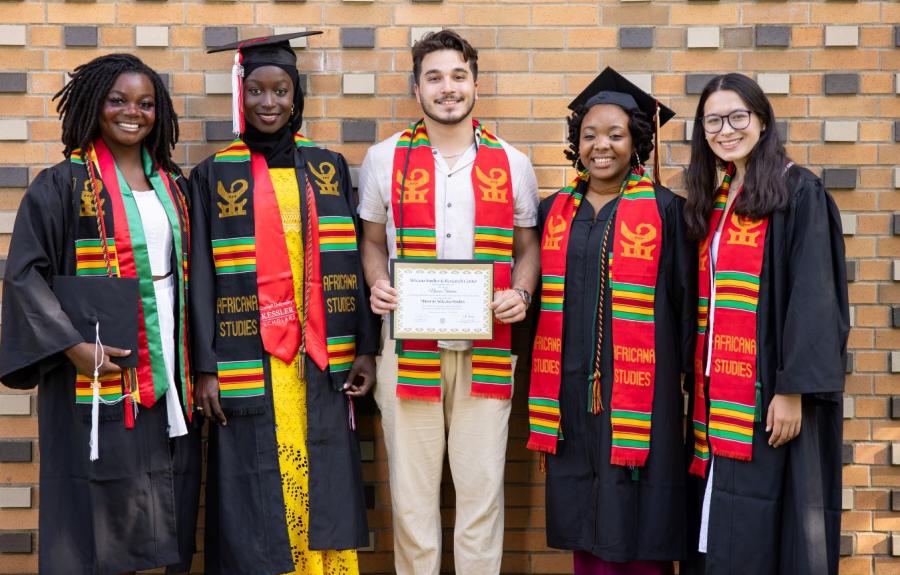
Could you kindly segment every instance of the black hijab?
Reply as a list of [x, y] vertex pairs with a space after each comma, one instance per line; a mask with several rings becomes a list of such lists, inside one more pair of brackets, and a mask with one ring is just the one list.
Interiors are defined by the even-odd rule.
[[285, 71], [291, 79], [294, 92], [294, 100], [293, 111], [287, 123], [274, 133], [264, 133], [253, 127], [250, 123], [246, 122], [242, 139], [252, 151], [263, 153], [270, 168], [277, 168], [294, 167], [293, 151], [294, 147], [293, 134], [298, 131], [301, 124], [304, 101], [303, 93], [299, 80], [299, 74], [295, 66], [284, 63], [267, 61], [266, 59], [247, 57], [244, 63], [244, 78], [248, 79], [254, 70], [264, 66], [275, 66]]

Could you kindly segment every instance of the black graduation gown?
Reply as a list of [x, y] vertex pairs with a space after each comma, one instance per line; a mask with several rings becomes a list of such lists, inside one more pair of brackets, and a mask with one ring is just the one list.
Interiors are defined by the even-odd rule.
[[[656, 186], [657, 202], [662, 221], [663, 237], [654, 309], [655, 315], [656, 362], [650, 455], [635, 479], [630, 468], [610, 464], [611, 437], [610, 404], [612, 389], [611, 290], [607, 280], [601, 384], [604, 409], [597, 417], [588, 412], [588, 373], [592, 371], [595, 308], [597, 304], [599, 255], [603, 233], [614, 203], [605, 205], [594, 222], [594, 208], [584, 199], [573, 221], [567, 256], [563, 346], [563, 370], [560, 399], [563, 439], [559, 442], [557, 454], [547, 456], [546, 493], [547, 540], [550, 547], [586, 551], [604, 560], [620, 562], [636, 560], [678, 560], [685, 554], [685, 473], [683, 463], [683, 397], [680, 381], [682, 372], [691, 372], [696, 294], [695, 248], [686, 238], [682, 212], [683, 200], [664, 187]], [[540, 203], [539, 224], [542, 229], [555, 195]]]
[[[227, 426], [210, 425], [209, 437], [206, 506], [205, 568], [207, 573], [271, 575], [295, 571], [286, 522], [273, 407], [269, 355], [263, 352], [266, 400], [261, 408], [224, 410], [228, 419]], [[309, 540], [311, 549], [349, 549], [363, 547], [369, 543], [357, 433], [348, 427], [347, 397], [333, 389], [328, 376], [307, 359], [306, 365], [308, 426], [307, 447], [309, 462]], [[190, 177], [192, 194], [192, 289], [191, 293], [194, 365], [197, 372], [217, 373], [217, 360], [215, 348], [217, 283], [210, 243], [210, 218], [217, 214], [216, 176], [213, 167], [213, 158], [208, 158], [193, 170]], [[372, 354], [378, 349], [377, 319], [369, 312], [360, 262], [358, 286], [361, 318], [357, 333], [357, 355]], [[357, 228], [349, 172], [342, 156], [335, 154], [334, 164], [340, 170], [341, 192], [350, 206]], [[301, 191], [306, 177], [299, 151], [294, 156]], [[301, 202], [304, 222], [306, 202]]]
[[752, 461], [745, 462], [723, 457], [715, 458], [706, 556], [696, 552], [705, 481], [696, 479], [691, 506], [692, 523], [690, 544], [695, 560], [683, 564], [682, 571], [689, 574], [730, 575], [834, 575], [838, 574], [841, 502], [842, 403], [849, 318], [843, 239], [838, 209], [815, 174], [795, 165], [788, 173], [789, 206], [772, 214], [767, 232], [758, 310], [758, 334], [764, 415], [774, 394], [802, 394], [802, 430], [794, 440], [776, 450], [768, 446], [764, 420], [754, 425]]
[[3, 285], [2, 332], [0, 339], [0, 381], [13, 388], [38, 388], [40, 468], [39, 563], [42, 575], [106, 575], [170, 565], [175, 571], [188, 571], [195, 548], [195, 533], [200, 487], [200, 431], [189, 423], [189, 435], [170, 440], [167, 435], [167, 413], [164, 399], [149, 409], [140, 410], [133, 430], [124, 428], [123, 405], [100, 405], [100, 460], [89, 462], [90, 405], [75, 405], [75, 368], [61, 352], [83, 340], [61, 308], [50, 286], [54, 275], [75, 275], [75, 241], [81, 198], [73, 189], [71, 162], [65, 161], [41, 172], [26, 192], [16, 218]]

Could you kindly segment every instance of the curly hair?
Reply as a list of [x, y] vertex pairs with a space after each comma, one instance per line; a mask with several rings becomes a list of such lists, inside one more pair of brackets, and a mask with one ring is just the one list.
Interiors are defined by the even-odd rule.
[[132, 54], [111, 54], [96, 58], [75, 68], [70, 81], [52, 99], [58, 99], [57, 110], [62, 121], [62, 142], [65, 146], [64, 155], [68, 158], [74, 150], [87, 148], [99, 133], [99, 117], [107, 96], [118, 77], [125, 73], [137, 73], [146, 76], [154, 87], [155, 97], [156, 121], [144, 144], [154, 162], [168, 172], [181, 172], [170, 157], [179, 136], [178, 118], [168, 91], [159, 74]]
[[[655, 128], [646, 114], [639, 109], [627, 110], [623, 109], [628, 116], [628, 129], [633, 141], [634, 150], [637, 154], [641, 166], [649, 159], [654, 147], [653, 139]], [[568, 130], [567, 139], [570, 145], [565, 151], [565, 155], [575, 168], [579, 157], [580, 131], [584, 118], [590, 109], [580, 105], [574, 111], [572, 115], [567, 118]], [[631, 167], [638, 167], [636, 164]], [[634, 159], [632, 154], [632, 164]]]

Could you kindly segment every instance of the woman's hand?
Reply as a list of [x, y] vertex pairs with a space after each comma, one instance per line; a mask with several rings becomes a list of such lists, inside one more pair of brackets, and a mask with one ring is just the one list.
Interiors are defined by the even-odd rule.
[[227, 420], [221, 407], [219, 396], [220, 395], [219, 384], [216, 374], [206, 373], [200, 373], [196, 378], [194, 390], [195, 404], [202, 415], [223, 425], [227, 425]]
[[[355, 397], [363, 397], [368, 393], [375, 383], [376, 379], [376, 374], [374, 357], [370, 354], [357, 356], [354, 360], [343, 389], [348, 396]], [[356, 377], [361, 377], [363, 381], [359, 386], [355, 384]]]
[[776, 394], [769, 405], [766, 422], [766, 431], [771, 433], [768, 443], [772, 447], [777, 448], [787, 443], [796, 437], [801, 432], [802, 408], [801, 394], [786, 395]]
[[[83, 342], [69, 348], [64, 352], [67, 357], [74, 365], [79, 373], [88, 377], [93, 378], [95, 366], [95, 344]], [[121, 373], [121, 368], [117, 365], [111, 362], [110, 357], [126, 357], [130, 355], [131, 351], [109, 346], [102, 346], [102, 350], [103, 356], [97, 373], [100, 377], [111, 374], [117, 374]]]

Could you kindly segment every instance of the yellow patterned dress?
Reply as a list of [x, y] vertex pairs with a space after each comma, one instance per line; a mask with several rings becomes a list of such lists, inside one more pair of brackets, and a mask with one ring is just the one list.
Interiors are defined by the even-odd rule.
[[[289, 365], [271, 356], [273, 402], [275, 411], [276, 433], [287, 524], [295, 568], [294, 573], [307, 575], [359, 575], [356, 550], [334, 551], [313, 551], [309, 549], [308, 529], [309, 507], [309, 463], [306, 445], [307, 425], [306, 382], [299, 378], [297, 358]], [[302, 320], [303, 298], [303, 252], [301, 228], [300, 196], [295, 170], [291, 168], [272, 168], [270, 173], [281, 215], [294, 280], [296, 304]]]

